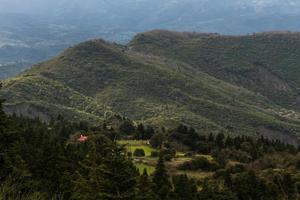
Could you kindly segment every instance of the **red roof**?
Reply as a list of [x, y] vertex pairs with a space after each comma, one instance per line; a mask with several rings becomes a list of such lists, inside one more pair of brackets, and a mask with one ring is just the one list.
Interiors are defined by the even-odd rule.
[[80, 139], [79, 137], [78, 140], [79, 142], [83, 142], [87, 141], [88, 137], [89, 136], [80, 135]]

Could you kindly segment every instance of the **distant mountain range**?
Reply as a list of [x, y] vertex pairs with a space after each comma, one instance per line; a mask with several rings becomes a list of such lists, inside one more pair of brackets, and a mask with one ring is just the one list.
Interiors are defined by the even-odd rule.
[[8, 67], [0, 67], [0, 78], [5, 78], [17, 73], [33, 64], [52, 57], [65, 48], [73, 45], [81, 41], [100, 37], [110, 41], [115, 41], [123, 44], [128, 42], [136, 33], [159, 28], [181, 31], [214, 32], [222, 34], [238, 35], [265, 31], [282, 30], [299, 31], [300, 1], [290, 0], [283, 1], [275, 0], [164, 0], [120, 0], [108, 1], [88, 0], [84, 1], [78, 0], [54, 0], [50, 1], [30, 0], [19, 1], [15, 0], [0, 0], [0, 64]]
[[84, 120], [94, 123], [99, 123], [110, 118], [116, 114], [120, 114], [138, 122], [159, 126], [171, 127], [175, 124], [182, 123], [195, 127], [198, 131], [206, 133], [223, 131], [231, 134], [240, 135], [263, 136], [282, 140], [296, 145], [299, 141], [300, 131], [300, 67], [300, 33], [266, 33], [243, 36], [223, 36], [216, 34], [185, 33], [157, 30], [136, 35], [128, 45], [122, 45], [101, 40], [93, 40], [85, 42], [68, 49], [58, 56], [46, 62], [39, 64], [19, 75], [4, 82], [4, 88], [1, 92], [1, 97], [6, 99], [5, 109], [8, 114], [16, 113], [23, 116], [38, 117], [46, 121], [61, 114], [70, 120]]

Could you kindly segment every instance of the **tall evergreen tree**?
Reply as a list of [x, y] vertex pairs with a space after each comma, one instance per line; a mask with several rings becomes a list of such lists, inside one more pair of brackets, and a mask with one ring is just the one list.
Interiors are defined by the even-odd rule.
[[148, 176], [147, 171], [145, 168], [144, 171], [142, 175], [140, 176], [137, 187], [138, 189], [137, 196], [137, 200], [156, 200], [157, 198], [153, 191], [152, 190], [152, 183]]
[[169, 176], [164, 163], [164, 156], [161, 152], [159, 158], [154, 174], [153, 175], [153, 180], [154, 186], [153, 191], [154, 189], [155, 194], [157, 194], [159, 199], [161, 200], [165, 200], [169, 199], [172, 187]]
[[80, 171], [77, 171], [78, 177], [76, 181], [75, 182], [75, 186], [72, 199], [85, 200], [95, 200], [99, 198], [100, 198], [101, 185], [103, 181], [101, 171], [101, 163], [99, 163], [99, 159], [97, 157], [96, 149], [97, 148], [93, 147], [90, 151], [86, 156], [86, 157], [80, 164], [82, 168]]
[[99, 199], [104, 200], [136, 200], [136, 187], [137, 183], [136, 181], [138, 173], [132, 162], [125, 156], [124, 149], [119, 147], [116, 145], [112, 145], [109, 149], [109, 151], [104, 160], [101, 174], [103, 181], [101, 185], [101, 193]]
[[116, 145], [114, 144], [108, 146], [105, 154], [101, 159], [94, 146], [88, 155], [81, 165], [83, 169], [78, 174], [78, 178], [75, 184], [75, 191], [73, 197], [74, 199], [93, 200], [136, 200], [136, 183], [137, 173], [136, 169], [131, 162], [125, 155], [124, 150]]
[[172, 199], [181, 200], [196, 200], [197, 198], [197, 187], [193, 180], [188, 180], [190, 179], [186, 176], [188, 175], [180, 175], [176, 177], [173, 177], [174, 191], [172, 195]]

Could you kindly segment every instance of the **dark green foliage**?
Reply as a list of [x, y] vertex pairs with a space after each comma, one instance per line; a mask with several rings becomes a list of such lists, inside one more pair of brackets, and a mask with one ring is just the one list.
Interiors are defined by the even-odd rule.
[[219, 184], [215, 183], [209, 183], [206, 181], [205, 181], [202, 187], [203, 187], [200, 193], [199, 194], [199, 199], [220, 200], [238, 200], [238, 199], [228, 188], [220, 186]]
[[161, 154], [162, 154], [165, 160], [168, 161], [172, 161], [170, 160], [176, 156], [176, 150], [169, 147], [170, 148], [165, 148], [161, 149], [160, 155]]
[[146, 126], [146, 128], [143, 124], [139, 124], [137, 127], [137, 130], [136, 139], [141, 140], [149, 140], [155, 133], [154, 129], [150, 126]]
[[101, 174], [102, 180], [99, 199], [108, 200], [134, 200], [136, 197], [135, 189], [136, 191], [136, 183], [137, 173], [135, 168], [131, 162], [124, 154], [124, 149], [114, 146], [112, 146], [107, 153], [103, 162], [103, 166], [101, 170]]
[[[37, 119], [29, 119], [13, 116], [9, 117], [1, 115], [3, 127], [0, 133], [0, 199], [50, 199], [117, 200], [249, 200], [257, 199], [266, 200], [298, 199], [299, 191], [299, 158], [295, 147], [276, 141], [269, 140], [262, 137], [258, 139], [243, 136], [231, 137], [220, 134], [215, 137], [213, 135], [201, 136], [194, 130], [185, 126], [180, 126], [170, 135], [171, 131], [164, 131], [164, 133], [156, 133], [152, 138], [158, 137], [157, 147], [162, 147], [154, 174], [150, 178], [144, 170], [143, 175], [139, 176], [137, 170], [122, 147], [118, 146], [114, 141], [116, 132], [105, 127], [91, 127], [87, 122], [75, 123], [70, 123], [61, 116], [47, 124], [41, 122]], [[179, 175], [170, 179], [169, 173], [164, 161], [174, 157], [176, 152], [172, 147], [172, 141], [181, 142], [177, 138], [182, 138], [186, 145], [190, 145], [190, 149], [194, 149], [190, 156], [205, 148], [196, 146], [201, 143], [208, 151], [214, 160], [209, 160], [204, 157], [197, 157], [181, 166], [185, 170], [200, 170], [209, 171], [214, 174], [206, 181], [200, 180], [196, 182], [185, 175]], [[87, 141], [81, 142], [77, 140], [81, 134], [88, 137]], [[143, 130], [140, 125], [139, 132]], [[193, 137], [193, 141], [188, 138]]]
[[180, 175], [173, 177], [173, 179], [174, 191], [172, 195], [172, 199], [181, 200], [197, 200], [197, 194], [198, 194], [196, 182], [195, 184], [194, 180], [189, 179], [186, 175]]
[[153, 186], [153, 184], [150, 178], [147, 173], [146, 168], [143, 173], [139, 178], [138, 184], [137, 187], [137, 200], [157, 200], [157, 198], [156, 196], [152, 190]]
[[171, 133], [170, 139], [178, 141], [185, 145], [190, 147], [192, 150], [196, 150], [198, 146], [199, 142], [201, 139], [201, 138], [197, 132], [192, 128], [188, 128], [188, 127], [181, 124], [180, 124], [178, 128]]
[[152, 151], [151, 153], [151, 157], [158, 157], [159, 156], [159, 152], [155, 151]]
[[256, 176], [253, 172], [245, 172], [247, 173], [242, 173], [240, 174], [232, 180], [232, 188], [236, 193], [239, 199], [241, 200], [258, 199], [263, 199], [265, 195], [266, 197], [267, 189], [265, 183], [257, 177]]
[[[166, 57], [188, 63], [196, 69], [207, 73], [224, 81], [246, 88], [255, 93], [259, 93], [267, 97], [277, 104], [290, 108], [299, 109], [297, 101], [298, 94], [297, 89], [300, 83], [299, 79], [300, 71], [297, 65], [299, 58], [300, 35], [297, 33], [268, 33], [256, 34], [245, 36], [222, 36], [211, 34], [198, 34], [180, 33], [168, 31], [151, 31], [149, 32], [137, 35], [131, 43], [131, 47], [137, 51]], [[233, 128], [235, 125], [229, 122], [226, 128]], [[233, 101], [239, 101], [237, 96]]]
[[120, 132], [127, 135], [134, 134], [135, 132], [135, 128], [131, 121], [127, 120], [125, 121], [120, 125], [119, 130]]
[[144, 157], [145, 155], [145, 153], [143, 149], [137, 149], [135, 150], [133, 155], [137, 157]]
[[164, 159], [163, 154], [160, 154], [159, 158], [155, 171], [153, 175], [153, 184], [154, 182], [153, 190], [160, 200], [168, 200], [170, 197], [172, 187], [171, 184], [169, 175], [164, 163]]
[[[299, 36], [291, 34], [236, 37], [169, 32], [165, 31], [154, 31], [137, 36], [131, 43], [126, 46], [111, 43], [100, 40], [94, 40], [85, 42], [68, 49], [54, 59], [40, 64], [12, 79], [5, 81], [1, 97], [7, 99], [5, 106], [7, 111], [11, 113], [18, 111], [18, 114], [40, 116], [44, 122], [62, 113], [66, 119], [76, 122], [80, 119], [95, 124], [99, 124], [118, 113], [139, 122], [148, 123], [154, 127], [161, 126], [170, 127], [177, 123], [183, 123], [194, 128], [200, 133], [205, 134], [209, 132], [227, 134], [259, 136], [263, 135], [281, 139], [290, 143], [295, 143], [296, 136], [300, 131], [298, 112], [289, 111], [290, 108], [299, 109], [297, 100], [299, 84], [298, 57], [298, 53]], [[131, 134], [131, 138], [149, 139], [153, 135], [154, 131], [144, 125], [138, 130], [134, 130], [132, 125], [128, 121], [121, 126], [121, 134]], [[192, 128], [186, 134], [184, 128], [181, 135], [191, 148], [195, 148], [199, 146], [193, 139], [199, 137]], [[292, 45], [293, 49], [288, 49], [288, 44]], [[277, 61], [273, 62], [273, 55]], [[289, 40], [296, 42], [290, 44]]]
[[150, 141], [151, 146], [155, 148], [161, 148], [163, 144], [166, 140], [166, 138], [165, 134], [159, 133], [154, 134], [151, 138]]
[[209, 161], [207, 158], [203, 157], [200, 157], [196, 158], [192, 159], [194, 160], [188, 161], [179, 166], [179, 169], [182, 170], [189, 170], [194, 171], [198, 170], [209, 171], [215, 171], [219, 168], [220, 168], [219, 164], [213, 161]]

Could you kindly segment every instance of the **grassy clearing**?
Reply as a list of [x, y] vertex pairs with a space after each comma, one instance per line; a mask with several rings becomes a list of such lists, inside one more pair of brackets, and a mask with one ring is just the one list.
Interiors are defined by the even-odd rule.
[[152, 173], [155, 171], [155, 167], [142, 163], [135, 163], [136, 168], [138, 169], [140, 174], [142, 174], [145, 168], [147, 171], [148, 175], [154, 174]]
[[181, 174], [185, 174], [189, 177], [197, 180], [202, 180], [206, 178], [209, 178], [213, 176], [214, 172], [210, 172], [196, 171], [177, 171], [176, 173], [177, 175]]
[[136, 149], [143, 149], [145, 153], [146, 157], [150, 157], [151, 156], [151, 152], [156, 151], [158, 151], [157, 150], [153, 148], [149, 145], [149, 141], [143, 140], [121, 140], [117, 143], [121, 145], [126, 145], [126, 148], [128, 152], [132, 152], [132, 155]]
[[[136, 149], [143, 149], [145, 152], [145, 157], [138, 158], [134, 157], [133, 161], [140, 174], [142, 174], [145, 168], [150, 176], [155, 170], [155, 166], [157, 162], [157, 158], [150, 157], [152, 151], [159, 151], [149, 146], [149, 141], [145, 140], [120, 140], [119, 139], [118, 144], [123, 145], [125, 145], [128, 152], [132, 152], [133, 154]], [[185, 154], [182, 152], [176, 152], [176, 158], [172, 159], [172, 161], [168, 162], [166, 162], [166, 166], [168, 170], [171, 175], [186, 174], [190, 177], [199, 180], [201, 180], [205, 178], [210, 177], [214, 174], [210, 172], [196, 171], [181, 171], [177, 170], [178, 166], [192, 159], [192, 157], [185, 157]], [[197, 154], [198, 155], [194, 155], [194, 157], [204, 157], [212, 161], [213, 157], [209, 155]]]
[[210, 155], [198, 154], [194, 156], [197, 157], [203, 157], [210, 161], [214, 160], [212, 159], [214, 158]]

